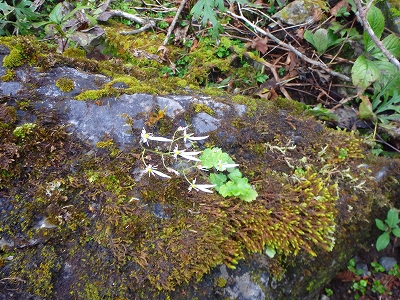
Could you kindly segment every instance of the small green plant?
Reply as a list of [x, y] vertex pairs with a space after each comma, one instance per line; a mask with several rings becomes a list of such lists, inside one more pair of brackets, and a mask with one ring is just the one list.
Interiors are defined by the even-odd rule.
[[329, 288], [325, 288], [325, 292], [326, 296], [331, 297], [333, 294], [333, 290]]
[[258, 72], [255, 77], [256, 81], [260, 83], [262, 83], [266, 82], [266, 81], [269, 77], [268, 75]]
[[305, 39], [311, 44], [312, 44], [317, 51], [319, 55], [321, 55], [329, 48], [336, 45], [340, 44], [344, 39], [337, 36], [332, 29], [328, 29], [320, 28], [313, 33], [307, 29], [304, 33], [304, 39]]
[[[174, 133], [172, 138], [157, 137], [143, 129], [141, 135], [140, 144], [143, 150], [141, 156], [145, 169], [142, 174], [156, 175], [163, 178], [171, 178], [171, 176], [158, 170], [156, 165], [154, 165], [152, 156], [156, 155], [161, 157], [161, 162], [166, 171], [177, 176], [182, 176], [189, 184], [188, 191], [194, 190], [209, 193], [213, 193], [212, 188], [214, 188], [224, 197], [235, 196], [245, 201], [250, 201], [255, 200], [258, 195], [249, 183], [247, 178], [243, 178], [241, 173], [234, 162], [229, 155], [218, 148], [207, 148], [203, 151], [186, 151], [195, 146], [195, 142], [201, 140], [208, 138], [208, 136], [195, 137], [192, 133], [187, 132], [188, 127], [179, 127]], [[200, 184], [196, 183], [197, 179], [194, 175], [200, 175], [204, 179], [207, 172], [213, 172], [207, 177], [212, 184]], [[155, 150], [148, 148], [150, 141], [166, 143], [164, 147], [157, 146]], [[145, 161], [151, 159], [152, 164]], [[189, 173], [194, 179], [189, 179]], [[186, 146], [190, 143], [190, 147]]]
[[224, 152], [219, 148], [208, 148], [203, 151], [201, 156], [199, 157], [204, 168], [209, 169], [213, 169], [218, 172], [209, 174], [209, 181], [215, 185], [215, 189], [224, 197], [234, 196], [248, 202], [256, 199], [258, 195], [257, 193], [248, 182], [248, 178], [243, 178], [242, 174], [236, 166], [237, 166], [228, 154]]
[[[359, 56], [354, 63], [352, 70], [352, 80], [354, 85], [360, 88], [365, 89], [373, 83], [382, 81], [383, 82], [388, 83], [398, 72], [397, 68], [391, 63], [388, 60], [381, 51], [375, 44], [366, 31], [363, 35], [365, 54]], [[378, 39], [381, 38], [384, 30], [385, 22], [385, 18], [381, 10], [372, 5], [368, 8], [367, 19], [371, 27]], [[394, 34], [390, 34], [383, 39], [382, 42], [389, 52], [395, 57], [400, 57], [400, 39]]]
[[[65, 3], [63, 2], [57, 4], [49, 14], [47, 21], [38, 22], [33, 25], [37, 28], [44, 27], [45, 33], [52, 35], [58, 35], [64, 38], [67, 37], [74, 32], [76, 28], [72, 27], [68, 31], [66, 29], [71, 20], [75, 18], [77, 12], [82, 11], [86, 9], [93, 9], [93, 7], [89, 5], [82, 5], [82, 3], [78, 3], [76, 7], [70, 11], [65, 7]], [[90, 16], [89, 14], [85, 14], [91, 24], [89, 25], [93, 25], [97, 22], [94, 17]], [[97, 11], [93, 11], [94, 15]]]
[[393, 276], [398, 277], [400, 278], [400, 269], [398, 265], [399, 264], [395, 264], [388, 272], [388, 274]]
[[338, 158], [342, 160], [343, 160], [347, 157], [347, 153], [348, 154], [346, 149], [342, 148], [341, 149], [340, 147], [339, 152]]
[[26, 123], [22, 125], [15, 128], [13, 132], [13, 135], [18, 138], [23, 139], [24, 139], [33, 132], [33, 130], [36, 126], [36, 124], [32, 123]]
[[379, 252], [380, 251], [386, 248], [388, 245], [390, 241], [390, 234], [393, 233], [396, 237], [400, 237], [400, 228], [397, 226], [400, 222], [400, 220], [398, 216], [398, 211], [396, 208], [392, 208], [388, 211], [387, 216], [387, 218], [383, 221], [379, 219], [375, 219], [375, 223], [378, 228], [384, 232], [378, 237], [378, 238], [376, 242], [376, 248]]
[[[218, 19], [217, 10], [223, 12], [227, 10], [224, 4], [224, 0], [200, 0], [191, 8], [191, 13], [195, 19], [202, 19], [202, 23], [203, 27], [207, 26], [208, 22], [210, 22], [212, 27], [210, 32], [214, 38], [218, 37], [219, 33], [223, 31], [223, 29]], [[242, 4], [247, 4], [250, 3], [246, 0], [236, 0], [237, 3]]]
[[371, 262], [371, 266], [373, 267], [373, 273], [380, 273], [385, 272], [385, 269], [377, 262]]
[[219, 46], [221, 47], [218, 47], [216, 51], [216, 55], [220, 58], [224, 58], [230, 55], [230, 50], [223, 46]]
[[360, 292], [362, 296], [365, 295], [367, 288], [368, 284], [368, 280], [361, 279], [361, 280], [357, 282], [353, 282], [351, 289], [352, 289], [357, 292], [356, 293], [354, 296], [354, 297], [356, 300], [360, 298], [360, 296], [358, 292]]
[[380, 294], [386, 294], [386, 293], [388, 289], [384, 286], [382, 284], [379, 280], [373, 280], [372, 286], [371, 288], [372, 292]]
[[20, 1], [12, 0], [12, 5], [9, 4], [10, 1], [0, 1], [0, 36], [4, 35], [17, 34], [27, 34], [32, 26], [32, 21], [36, 20], [40, 15], [39, 13], [35, 12], [36, 7], [35, 7], [33, 2], [28, 0], [22, 0]]
[[356, 267], [356, 263], [354, 258], [351, 258], [349, 262], [347, 267], [349, 271], [350, 271], [356, 275], [357, 276], [361, 275], [363, 272], [363, 270], [359, 269], [357, 271]]

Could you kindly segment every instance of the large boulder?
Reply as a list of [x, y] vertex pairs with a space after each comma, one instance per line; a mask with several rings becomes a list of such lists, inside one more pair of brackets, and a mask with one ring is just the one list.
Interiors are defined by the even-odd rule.
[[[283, 99], [267, 102], [242, 96], [211, 97], [186, 91], [184, 95], [153, 95], [133, 92], [138, 82], [133, 78], [112, 78], [66, 66], [62, 60], [46, 69], [38, 69], [26, 64], [10, 64], [11, 51], [1, 47], [0, 61], [6, 61], [8, 68], [1, 66], [0, 99], [0, 244], [2, 253], [0, 261], [0, 299], [315, 299], [322, 286], [331, 279], [362, 246], [372, 242], [368, 238], [374, 218], [398, 198], [396, 183], [399, 178], [399, 160], [372, 157], [361, 137], [354, 133], [330, 129], [307, 115], [299, 104]], [[212, 194], [188, 189], [193, 178], [207, 185], [208, 172], [199, 170], [179, 176], [169, 172], [162, 164], [182, 172], [191, 162], [158, 155], [165, 150], [165, 143], [143, 138], [143, 128], [154, 137], [174, 138], [183, 134], [182, 128], [194, 136], [209, 136], [193, 145], [183, 144], [198, 151], [216, 147], [229, 154], [259, 196], [253, 201], [246, 201], [233, 196], [224, 198], [216, 192]], [[172, 177], [168, 179], [143, 173], [144, 163], [158, 165], [158, 171]], [[93, 63], [80, 61], [87, 69]]]

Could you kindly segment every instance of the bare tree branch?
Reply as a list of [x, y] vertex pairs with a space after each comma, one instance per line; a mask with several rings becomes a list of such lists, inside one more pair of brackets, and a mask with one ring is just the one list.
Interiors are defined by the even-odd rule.
[[187, 1], [188, 0], [182, 0], [180, 5], [172, 22], [170, 26], [169, 27], [167, 34], [163, 43], [163, 46], [166, 46], [168, 43], [169, 38], [172, 32], [175, 27], [175, 25]]
[[354, 0], [356, 6], [358, 11], [359, 20], [362, 25], [364, 29], [368, 34], [376, 45], [388, 59], [388, 60], [396, 66], [399, 71], [400, 69], [400, 63], [386, 48], [383, 44], [377, 37], [374, 33], [369, 23], [366, 18], [366, 14], [364, 8], [361, 4], [360, 0]]

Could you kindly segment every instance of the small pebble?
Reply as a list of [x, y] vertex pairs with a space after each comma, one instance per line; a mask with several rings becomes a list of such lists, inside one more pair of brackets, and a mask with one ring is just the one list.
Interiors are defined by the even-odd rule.
[[381, 257], [378, 261], [379, 264], [384, 268], [386, 272], [390, 271], [393, 267], [393, 266], [397, 264], [397, 260], [395, 258], [391, 257]]

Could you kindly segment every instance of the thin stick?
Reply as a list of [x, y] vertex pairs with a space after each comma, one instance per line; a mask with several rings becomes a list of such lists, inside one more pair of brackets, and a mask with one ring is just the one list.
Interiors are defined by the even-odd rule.
[[358, 15], [360, 19], [360, 22], [365, 30], [376, 45], [388, 59], [390, 62], [396, 66], [399, 71], [400, 69], [400, 63], [387, 49], [374, 33], [368, 21], [367, 21], [365, 12], [359, 0], [354, 0], [354, 2], [356, 6], [358, 11]]
[[347, 76], [342, 74], [334, 71], [330, 69], [324, 64], [320, 62], [315, 61], [309, 58], [303, 54], [294, 47], [293, 46], [282, 41], [270, 33], [264, 30], [251, 22], [241, 14], [240, 16], [233, 13], [229, 11], [226, 12], [226, 13], [238, 19], [240, 19], [246, 23], [256, 31], [266, 36], [274, 41], [281, 46], [293, 52], [301, 59], [315, 66], [317, 66], [323, 69], [328, 73], [345, 81], [351, 82], [350, 81], [352, 80]]
[[180, 5], [172, 22], [170, 26], [169, 27], [167, 34], [163, 43], [163, 46], [166, 46], [168, 43], [169, 38], [172, 33], [172, 32], [175, 27], [177, 21], [187, 1], [188, 0], [182, 0]]

